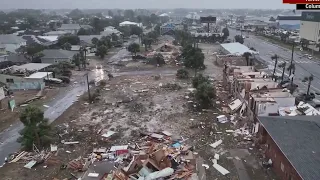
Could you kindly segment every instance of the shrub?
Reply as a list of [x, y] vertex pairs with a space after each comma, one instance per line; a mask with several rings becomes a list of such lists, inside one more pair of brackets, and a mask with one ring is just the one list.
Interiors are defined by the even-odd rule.
[[204, 82], [197, 86], [197, 90], [196, 91], [195, 96], [199, 103], [202, 109], [203, 108], [207, 108], [213, 105], [213, 101], [212, 99], [216, 97], [215, 89], [214, 88], [211, 84]]
[[189, 77], [189, 72], [185, 69], [181, 69], [177, 70], [176, 78], [177, 77], [179, 79], [188, 79]]
[[202, 74], [198, 74], [197, 76], [192, 79], [192, 84], [194, 88], [195, 88], [199, 87], [197, 86], [203, 83], [209, 83], [209, 77], [207, 76], [203, 76]]

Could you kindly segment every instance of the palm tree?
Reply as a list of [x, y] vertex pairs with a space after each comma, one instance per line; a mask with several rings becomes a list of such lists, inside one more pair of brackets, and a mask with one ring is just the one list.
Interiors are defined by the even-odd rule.
[[272, 78], [276, 79], [275, 78], [275, 73], [278, 61], [278, 55], [276, 54], [272, 56], [271, 59], [276, 61], [275, 62]]
[[[248, 67], [249, 65], [250, 56], [251, 56], [253, 55], [249, 52], [246, 52], [241, 56], [245, 57], [247, 64]], [[251, 65], [251, 62], [250, 63]]]
[[306, 95], [307, 99], [309, 97], [311, 82], [312, 82], [314, 78], [313, 79], [313, 75], [312, 73], [309, 77], [305, 77], [304, 80], [309, 82], [308, 83], [307, 96]]
[[291, 72], [292, 72], [291, 75], [291, 87], [293, 84], [293, 77], [295, 76], [293, 76], [295, 73], [295, 64], [290, 64], [288, 68], [286, 69]]
[[279, 67], [284, 69], [282, 71], [281, 82], [283, 82], [285, 69], [286, 67], [286, 62], [283, 62], [283, 63], [278, 66]]

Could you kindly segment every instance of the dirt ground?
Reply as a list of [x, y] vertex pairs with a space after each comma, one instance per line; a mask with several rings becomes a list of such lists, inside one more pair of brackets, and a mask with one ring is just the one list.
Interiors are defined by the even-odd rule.
[[[14, 91], [13, 96], [10, 98], [6, 98], [2, 100], [2, 110], [0, 110], [0, 117], [1, 115], [0, 122], [0, 132], [1, 132], [6, 129], [11, 125], [19, 121], [19, 114], [24, 108], [25, 107], [18, 106], [27, 100], [32, 98], [36, 96], [37, 95], [39, 91], [29, 90], [25, 90], [27, 91]], [[46, 101], [47, 102], [51, 100], [59, 93], [59, 89], [57, 88], [45, 88], [43, 92], [43, 97], [40, 99], [32, 102], [28, 105], [32, 105], [42, 107], [43, 104], [44, 106]], [[10, 99], [14, 99], [17, 106], [14, 110], [15, 111], [11, 111], [11, 109], [8, 109], [8, 100], [12, 100]]]
[[[231, 100], [228, 93], [221, 86], [222, 69], [214, 65], [212, 53], [216, 50], [214, 45], [200, 44], [206, 58], [205, 63], [207, 67], [203, 73], [211, 77], [217, 92], [217, 98], [213, 107], [207, 110], [198, 110], [197, 105], [191, 95], [191, 80], [180, 80], [170, 73], [159, 73], [167, 71], [168, 67], [159, 68], [148, 66], [148, 70], [158, 72], [153, 74], [136, 74], [135, 68], [147, 69], [144, 64], [134, 63], [127, 67], [117, 67], [120, 72], [126, 70], [128, 74], [111, 78], [105, 86], [101, 88], [99, 100], [92, 104], [87, 104], [82, 98], [59, 117], [53, 124], [61, 136], [60, 140], [71, 141], [79, 141], [79, 144], [71, 145], [65, 145], [57, 142], [59, 150], [49, 161], [39, 165], [30, 170], [23, 167], [26, 162], [7, 164], [0, 169], [0, 177], [5, 180], [26, 179], [43, 179], [50, 180], [54, 178], [62, 179], [72, 177], [71, 173], [80, 178], [80, 174], [67, 169], [60, 169], [61, 165], [66, 164], [70, 161], [80, 156], [85, 157], [95, 148], [105, 147], [109, 148], [113, 145], [120, 145], [131, 144], [140, 139], [140, 133], [147, 132], [157, 132], [163, 130], [169, 131], [176, 136], [183, 137], [186, 143], [193, 146], [193, 151], [198, 153], [210, 167], [206, 171], [207, 180], [235, 180], [240, 179], [235, 165], [241, 163], [251, 180], [265, 180], [276, 179], [271, 173], [264, 170], [260, 164], [261, 160], [257, 158], [259, 154], [252, 139], [247, 140], [241, 135], [236, 136], [232, 133], [226, 133], [226, 130], [235, 130], [246, 125], [246, 118], [235, 115], [234, 123], [229, 122], [224, 124], [217, 122], [216, 117], [223, 114], [229, 116], [227, 105]], [[212, 161], [216, 153], [220, 155], [219, 164], [229, 170], [230, 174], [224, 176], [214, 169]], [[109, 139], [105, 139], [101, 135], [109, 130], [118, 132]], [[212, 148], [210, 144], [220, 139], [224, 142], [216, 148]], [[160, 79], [155, 78], [158, 74], [162, 74]], [[99, 61], [94, 62], [99, 66]]]

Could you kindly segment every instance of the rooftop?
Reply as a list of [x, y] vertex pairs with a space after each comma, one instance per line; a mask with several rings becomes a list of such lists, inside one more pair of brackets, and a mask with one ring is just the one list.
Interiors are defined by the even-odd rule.
[[292, 15], [288, 16], [284, 15], [279, 15], [277, 18], [277, 20], [301, 20], [301, 15]]
[[227, 43], [221, 44], [222, 47], [231, 54], [238, 55], [242, 55], [246, 52], [250, 52], [252, 54], [256, 54], [256, 52], [251, 50], [246, 46], [237, 42], [233, 43]]
[[58, 35], [63, 35], [68, 33], [64, 31], [51, 31], [43, 34], [47, 35], [45, 36]]
[[47, 77], [47, 76], [52, 74], [52, 72], [37, 72], [32, 74], [29, 76], [24, 78], [31, 79], [40, 79], [46, 77]]
[[22, 38], [18, 36], [11, 34], [0, 34], [0, 43], [3, 44], [18, 44], [24, 42], [25, 42], [27, 41]]
[[59, 59], [60, 57], [60, 59], [71, 58], [77, 53], [73, 51], [69, 51], [60, 49], [46, 49], [42, 51], [42, 52], [44, 56], [41, 58], [55, 58]]
[[296, 170], [303, 180], [313, 180], [320, 179], [320, 145], [319, 141], [320, 133], [320, 120], [318, 116], [295, 116], [291, 117], [287, 116], [267, 116], [265, 117], [258, 117], [258, 118], [262, 125], [278, 146], [282, 152], [287, 158], [292, 165]]
[[81, 28], [79, 24], [62, 24], [60, 28], [58, 29], [61, 30], [79, 30]]
[[16, 71], [21, 70], [36, 71], [37, 71], [45, 68], [51, 65], [52, 64], [40, 63], [26, 63], [28, 64], [24, 64], [19, 66], [13, 66], [10, 68], [14, 68], [12, 69]]

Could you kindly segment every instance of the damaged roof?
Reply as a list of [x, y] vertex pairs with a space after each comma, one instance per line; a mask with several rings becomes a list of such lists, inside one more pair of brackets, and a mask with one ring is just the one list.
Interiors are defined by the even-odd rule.
[[266, 130], [292, 165], [296, 170], [303, 180], [311, 180], [320, 179], [320, 145], [319, 141], [320, 133], [320, 120], [318, 116], [295, 116], [291, 117], [285, 116], [269, 116], [264, 117], [258, 117], [258, 118], [262, 125]]

